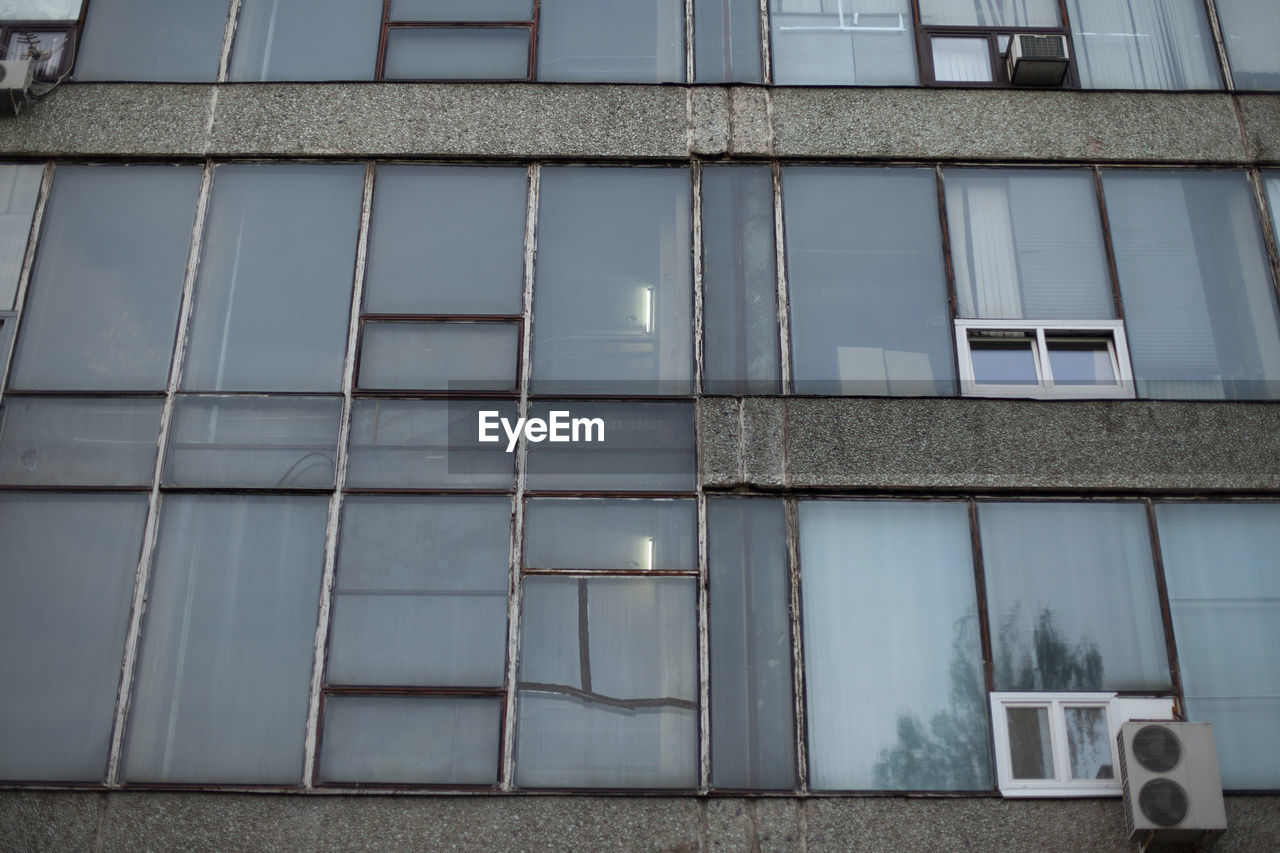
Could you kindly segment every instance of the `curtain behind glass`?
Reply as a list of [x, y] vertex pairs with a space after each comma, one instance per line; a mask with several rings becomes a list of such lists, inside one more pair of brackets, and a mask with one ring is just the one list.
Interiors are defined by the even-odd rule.
[[1049, 690], [1054, 691], [1169, 690], [1171, 682], [1145, 512], [1137, 503], [1017, 503], [979, 503], [979, 518], [997, 691]]
[[1243, 172], [1106, 172], [1103, 179], [1132, 362], [1139, 395], [1160, 398], [1264, 399], [1280, 397], [1280, 336], [1275, 295], [1252, 190]]
[[983, 678], [967, 506], [961, 503], [814, 501], [799, 504], [800, 548], [811, 786], [819, 790], [898, 790], [985, 789], [991, 787], [987, 699]]
[[919, 81], [915, 59], [914, 28], [909, 0], [770, 0], [770, 20], [773, 81], [777, 84], [916, 85]]
[[1189, 720], [1212, 722], [1223, 784], [1226, 788], [1259, 789], [1280, 787], [1280, 747], [1273, 730], [1280, 715], [1280, 666], [1273, 651], [1280, 646], [1280, 509], [1280, 504], [1222, 504], [1160, 504], [1156, 513], [1174, 631]]
[[1178, 90], [1222, 88], [1212, 36], [1202, 0], [1067, 0], [1067, 11], [1072, 31], [1075, 59], [1083, 88], [1154, 89]]
[[1228, 54], [1234, 83], [1237, 89], [1274, 90], [1280, 88], [1280, 4], [1274, 0], [1216, 0], [1215, 4]]
[[956, 283], [958, 316], [963, 318], [1087, 320], [1114, 318], [1115, 309], [1106, 262], [1093, 176], [1083, 171], [952, 170], [946, 172], [945, 191], [952, 263]]

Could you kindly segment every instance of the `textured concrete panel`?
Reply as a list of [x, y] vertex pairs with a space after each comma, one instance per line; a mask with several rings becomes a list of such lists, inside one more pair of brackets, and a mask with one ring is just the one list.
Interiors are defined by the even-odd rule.
[[0, 853], [28, 853], [32, 851], [81, 851], [94, 849], [100, 811], [104, 806], [107, 795], [94, 793], [10, 792], [0, 792]]
[[730, 149], [735, 155], [756, 156], [771, 155], [773, 148], [772, 123], [769, 102], [769, 90], [757, 87], [736, 87], [731, 90], [731, 132]]
[[1261, 163], [1274, 164], [1280, 163], [1280, 95], [1252, 94], [1245, 94], [1238, 97], [1251, 158]]
[[[1050, 402], [951, 399], [831, 399], [795, 398], [787, 402], [787, 462], [791, 483], [796, 486], [942, 488], [1131, 489], [1173, 489], [1240, 490], [1280, 488], [1280, 404], [1198, 403], [1143, 401], [1090, 401]], [[775, 447], [749, 445], [747, 470], [754, 470], [750, 457], [773, 458]]]
[[689, 100], [690, 128], [689, 140], [691, 152], [705, 156], [719, 156], [728, 153], [730, 124], [729, 90], [721, 87], [693, 87], [688, 90]]
[[699, 454], [701, 462], [701, 476], [704, 484], [715, 486], [732, 486], [744, 482], [741, 466], [741, 435], [740, 424], [741, 402], [738, 398], [704, 397], [699, 400]]
[[222, 87], [211, 144], [214, 154], [351, 155], [461, 157], [613, 157], [666, 158], [688, 156], [688, 97], [684, 87], [645, 87], [518, 84], [353, 84], [254, 84]]
[[40, 155], [80, 154], [85, 155], [199, 155], [203, 150], [213, 92], [211, 85], [80, 84], [64, 83], [45, 98], [25, 106], [19, 116], [0, 116], [0, 149], [7, 154]]
[[743, 445], [752, 449], [744, 454], [743, 468], [747, 483], [763, 486], [783, 486], [786, 482], [786, 460], [784, 453], [786, 425], [785, 414], [785, 403], [778, 397], [746, 397], [743, 403]]
[[1002, 90], [879, 89], [848, 88], [775, 88], [772, 93], [775, 146], [778, 156], [1005, 160], [1242, 161], [1246, 155], [1230, 95]]

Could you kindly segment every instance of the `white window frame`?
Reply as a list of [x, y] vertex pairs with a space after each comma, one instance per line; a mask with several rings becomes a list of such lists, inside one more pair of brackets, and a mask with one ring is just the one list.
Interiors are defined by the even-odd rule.
[[[1123, 320], [1088, 320], [958, 319], [954, 321], [962, 395], [981, 397], [1007, 397], [1041, 399], [1083, 399], [1134, 398], [1135, 389], [1124, 329]], [[978, 383], [974, 372], [970, 342], [970, 332], [996, 332], [1000, 331], [1023, 333], [1034, 343], [1032, 347], [1037, 377], [1036, 384], [1004, 384]], [[1115, 385], [1054, 384], [1049, 356], [1049, 342], [1068, 338], [1105, 341], [1117, 381]]]
[[[998, 785], [1003, 797], [1097, 797], [1122, 795], [1122, 783], [1116, 737], [1122, 723], [1132, 720], [1174, 720], [1174, 700], [1172, 696], [1150, 697], [1121, 697], [1114, 693], [1065, 692], [1059, 693], [1031, 692], [1005, 692], [990, 694]], [[1013, 779], [1006, 711], [1011, 708], [1044, 708], [1048, 710], [1055, 779]], [[1113, 772], [1113, 779], [1072, 779], [1065, 716], [1066, 708], [1094, 708], [1105, 707]]]

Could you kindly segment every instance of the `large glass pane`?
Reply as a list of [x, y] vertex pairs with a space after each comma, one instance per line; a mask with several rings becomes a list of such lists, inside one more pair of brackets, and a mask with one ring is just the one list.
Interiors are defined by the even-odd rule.
[[1182, 90], [1191, 89], [1219, 89], [1222, 85], [1212, 36], [1202, 0], [1066, 0], [1067, 15], [1071, 23], [1075, 62], [1083, 88], [1150, 89]]
[[712, 782], [716, 788], [745, 789], [792, 789], [796, 784], [789, 573], [784, 505], [781, 500], [708, 500], [710, 677]]
[[[527, 488], [531, 490], [693, 492], [696, 478], [694, 412], [691, 402], [620, 402], [574, 401], [570, 402], [536, 402], [530, 406], [529, 416], [548, 422], [548, 438], [528, 444]], [[583, 422], [574, 440], [573, 421]], [[555, 441], [555, 434], [568, 435], [569, 441]], [[551, 431], [553, 419], [561, 426]]]
[[509, 498], [350, 496], [344, 501], [326, 681], [342, 685], [502, 687], [505, 662], [511, 507]]
[[687, 394], [692, 390], [692, 302], [689, 173], [683, 169], [554, 167], [542, 170], [536, 279], [534, 291], [533, 382], [538, 393]]
[[696, 581], [688, 578], [568, 578], [532, 577], [523, 582], [520, 677], [517, 707], [516, 781], [521, 787], [691, 788], [697, 784], [697, 643], [695, 621]]
[[166, 457], [164, 484], [172, 486], [311, 488], [331, 487], [334, 481], [341, 401], [338, 397], [183, 396], [177, 400]]
[[134, 81], [211, 82], [216, 78], [229, 11], [227, 0], [176, 3], [171, 0], [98, 0], [90, 3], [76, 57], [75, 76], [79, 80]]
[[337, 391], [340, 387], [345, 350], [363, 181], [363, 167], [352, 165], [237, 164], [217, 167], [204, 239], [183, 382], [188, 390]]
[[388, 13], [388, 21], [508, 21], [529, 20], [532, 16], [532, 0], [391, 0]]
[[529, 74], [529, 54], [531, 30], [527, 28], [415, 28], [393, 27], [388, 30], [383, 79], [462, 80], [525, 80]]
[[952, 319], [946, 293], [934, 172], [920, 169], [800, 167], [786, 169], [783, 176], [784, 205], [794, 390], [800, 393], [924, 395], [955, 394], [954, 354], [950, 328]]
[[153, 481], [162, 403], [159, 399], [24, 398], [9, 396], [0, 412], [0, 483], [18, 485], [97, 486], [149, 486]]
[[1135, 503], [1017, 503], [980, 503], [979, 518], [994, 660], [996, 691], [1169, 690], [1171, 682], [1144, 507]]
[[490, 785], [498, 782], [502, 700], [495, 698], [400, 696], [329, 696], [324, 703], [324, 727], [319, 770], [320, 779], [330, 782], [419, 785], [430, 784]]
[[762, 82], [760, 6], [758, 0], [695, 0], [693, 11], [695, 23], [695, 47], [694, 68], [697, 83]]
[[22, 495], [0, 495], [0, 539], [4, 544], [4, 558], [0, 563], [0, 719], [5, 744], [0, 751], [0, 778], [27, 781], [100, 782], [104, 778], [133, 587], [147, 511], [146, 495]]
[[500, 423], [494, 431], [499, 439], [492, 443], [480, 443], [479, 438], [480, 412], [493, 412], [492, 420], [506, 419], [514, 431], [518, 420], [514, 400], [387, 400], [357, 400], [353, 408], [347, 486], [363, 488], [457, 488], [510, 489], [514, 484], [515, 452], [505, 452], [508, 442]]
[[1128, 342], [1139, 395], [1162, 398], [1280, 398], [1280, 335], [1275, 292], [1257, 212], [1256, 199], [1245, 174], [1236, 172], [1118, 172], [1105, 172], [1103, 180], [1126, 322]]
[[505, 167], [487, 168], [435, 166], [383, 165], [377, 169], [363, 310], [372, 313], [461, 314], [520, 314], [523, 286], [523, 251], [527, 184], [526, 169]]
[[370, 322], [364, 325], [361, 348], [358, 386], [364, 389], [461, 390], [516, 391], [520, 328], [516, 323], [460, 323]]
[[9, 0], [0, 6], [0, 20], [15, 20], [19, 21], [38, 20], [73, 20], [79, 17], [83, 0]]
[[972, 0], [919, 0], [920, 22], [926, 26], [1036, 27], [1055, 27], [1061, 25], [1057, 0], [1015, 0], [1011, 2], [976, 2]]
[[[691, 500], [543, 499], [533, 499], [526, 504], [523, 561], [528, 568], [632, 571], [677, 570], [696, 571], [696, 505]], [[569, 530], [575, 531], [571, 537], [564, 534]]]
[[37, 261], [26, 303], [9, 387], [51, 390], [159, 390], [166, 387], [201, 174], [197, 167], [147, 166], [58, 166], [44, 219]]
[[1115, 307], [1106, 260], [1093, 175], [1085, 171], [980, 170], [948, 169], [944, 180], [952, 265], [956, 283], [958, 316], [963, 318], [1079, 320], [1115, 318]]
[[380, 4], [345, 0], [242, 0], [228, 76], [234, 81], [309, 80], [371, 80], [375, 75], [381, 20]]
[[1271, 0], [1214, 0], [1230, 62], [1233, 80], [1237, 89], [1268, 90], [1280, 90], [1280, 53], [1275, 48], [1280, 42], [1280, 5]]
[[542, 0], [539, 21], [537, 78], [546, 81], [618, 82], [654, 83], [659, 82], [682, 82], [684, 78], [684, 0]]
[[772, 72], [776, 84], [916, 85], [919, 81], [915, 58], [913, 12], [909, 0], [770, 0]]
[[987, 698], [983, 677], [967, 507], [961, 503], [856, 502], [816, 501], [799, 504], [800, 549], [811, 785], [817, 789], [978, 790], [992, 786]]
[[1280, 751], [1273, 733], [1280, 711], [1280, 670], [1271, 651], [1280, 646], [1280, 573], [1277, 569], [1277, 556], [1280, 552], [1280, 503], [1234, 503], [1200, 504], [1168, 503], [1155, 508], [1188, 719], [1213, 723], [1223, 785], [1235, 789], [1272, 789], [1280, 787]]
[[702, 233], [704, 352], [703, 356], [704, 388], [709, 393], [777, 393], [780, 389], [780, 352], [777, 311], [777, 293], [772, 174], [768, 166], [706, 167], [702, 173]]
[[324, 533], [329, 499], [322, 496], [168, 495], [164, 500], [130, 716], [125, 759], [125, 779], [140, 782], [296, 784], [300, 783], [316, 624], [324, 559]]
[[30, 234], [32, 219], [43, 174], [43, 167], [39, 165], [0, 164], [0, 311], [13, 309], [23, 262]]

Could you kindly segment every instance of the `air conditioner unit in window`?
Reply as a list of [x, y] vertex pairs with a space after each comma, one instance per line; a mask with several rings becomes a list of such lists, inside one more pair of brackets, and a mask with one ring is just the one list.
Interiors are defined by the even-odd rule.
[[0, 60], [0, 100], [6, 95], [15, 116], [24, 104], [33, 81], [34, 70], [32, 61], [28, 59]]
[[1138, 721], [1123, 724], [1117, 737], [1123, 788], [1123, 800], [1130, 841], [1139, 841], [1143, 851], [1155, 851], [1171, 846], [1205, 849], [1226, 829], [1225, 809], [1211, 724], [1205, 723]]
[[1034, 86], [1057, 86], [1061, 84], [1066, 74], [1070, 58], [1066, 36], [1060, 35], [1045, 35], [1020, 33], [1012, 36], [1008, 50], [1008, 76], [1013, 85]]

